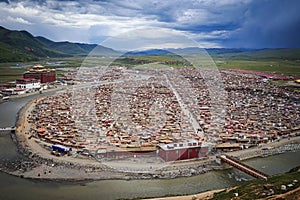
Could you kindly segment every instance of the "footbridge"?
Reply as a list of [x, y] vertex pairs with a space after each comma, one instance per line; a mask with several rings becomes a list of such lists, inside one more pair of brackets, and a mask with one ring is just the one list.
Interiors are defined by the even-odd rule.
[[0, 128], [0, 132], [6, 131], [10, 131], [14, 132], [16, 129], [16, 127], [5, 127], [3, 128], [4, 127]]
[[236, 159], [230, 156], [226, 155], [221, 155], [219, 158], [224, 162], [246, 173], [256, 178], [260, 178], [261, 179], [266, 180], [268, 179], [268, 175], [254, 168], [243, 163], [242, 163]]

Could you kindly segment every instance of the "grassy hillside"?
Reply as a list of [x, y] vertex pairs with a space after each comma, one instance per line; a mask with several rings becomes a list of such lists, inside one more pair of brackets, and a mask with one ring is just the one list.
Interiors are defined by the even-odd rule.
[[36, 60], [40, 58], [49, 57], [63, 57], [68, 55], [50, 48], [45, 45], [39, 41], [33, 36], [29, 33], [25, 31], [13, 31], [0, 27], [0, 49], [2, 50], [0, 56], [0, 62], [24, 61], [29, 61]]
[[43, 37], [36, 37], [37, 39], [38, 40], [44, 44], [56, 50], [70, 55], [77, 56], [86, 56], [92, 51], [96, 52], [101, 55], [112, 55], [116, 54], [116, 50], [115, 52], [113, 49], [105, 47], [100, 45], [92, 44], [76, 43], [72, 43], [67, 41], [61, 42], [55, 42]]
[[36, 57], [18, 49], [14, 48], [9, 45], [2, 42], [0, 42], [0, 62], [14, 62], [21, 61], [23, 62], [28, 61], [37, 60]]
[[0, 63], [7, 62], [20, 62], [33, 61], [45, 58], [58, 58], [76, 56], [86, 56], [96, 47], [98, 54], [103, 55], [111, 55], [116, 53], [113, 49], [107, 48], [99, 45], [91, 44], [73, 43], [65, 41], [66, 42], [55, 42], [43, 37], [35, 37], [26, 31], [14, 31], [6, 29], [0, 26]]
[[[274, 199], [298, 199], [295, 197], [299, 197], [300, 191], [299, 189], [300, 185], [300, 173], [299, 167], [292, 170], [286, 174], [276, 175], [269, 178], [268, 181], [258, 180], [253, 180], [245, 183], [233, 189], [225, 191], [215, 194], [213, 200], [239, 199], [248, 199], [250, 200], [255, 199], [272, 198], [269, 196], [274, 196]], [[281, 190], [281, 185], [286, 185], [286, 190]], [[237, 193], [239, 197], [235, 197], [235, 193]], [[271, 194], [273, 190], [274, 194]], [[292, 184], [289, 186], [287, 185]]]
[[67, 56], [63, 53], [55, 50], [48, 47], [40, 42], [34, 37], [29, 33], [25, 31], [11, 31], [0, 26], [0, 49], [2, 50], [0, 56], [0, 62], [26, 61], [38, 60], [39, 58], [48, 57], [60, 57]]
[[36, 37], [36, 39], [40, 41], [42, 43], [58, 51], [63, 52], [67, 54], [74, 55], [86, 55], [98, 45], [90, 44], [85, 44], [66, 42], [68, 41], [62, 42], [55, 42], [43, 37]]

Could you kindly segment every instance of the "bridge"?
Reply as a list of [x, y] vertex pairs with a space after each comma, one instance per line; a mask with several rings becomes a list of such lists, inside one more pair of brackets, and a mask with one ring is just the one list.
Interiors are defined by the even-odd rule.
[[261, 179], [266, 180], [268, 179], [268, 175], [254, 168], [243, 163], [242, 163], [234, 158], [230, 156], [226, 155], [221, 155], [220, 157], [221, 161], [222, 161], [250, 175], [256, 178], [260, 178]]
[[10, 131], [14, 132], [16, 129], [16, 127], [7, 127], [3, 128], [0, 128], [0, 132], [5, 131]]

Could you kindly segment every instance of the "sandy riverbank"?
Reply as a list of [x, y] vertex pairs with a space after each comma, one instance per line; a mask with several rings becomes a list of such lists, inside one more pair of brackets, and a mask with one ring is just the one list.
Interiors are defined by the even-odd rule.
[[[12, 172], [13, 174], [27, 178], [47, 179], [68, 180], [92, 180], [115, 179], [123, 179], [127, 180], [132, 179], [144, 179], [163, 178], [167, 179], [171, 178], [191, 176], [201, 174], [216, 169], [223, 169], [223, 167], [216, 164], [214, 156], [201, 160], [167, 163], [159, 168], [155, 168], [155, 163], [150, 163], [142, 158], [138, 158], [141, 164], [139, 166], [137, 160], [130, 160], [118, 161], [117, 165], [122, 166], [122, 170], [118, 170], [118, 167], [113, 167], [113, 165], [107, 165], [97, 161], [93, 158], [81, 158], [70, 156], [57, 157], [50, 154], [50, 151], [43, 146], [46, 144], [33, 137], [30, 139], [29, 131], [31, 126], [26, 119], [27, 117], [33, 110], [35, 105], [41, 98], [37, 98], [26, 104], [19, 113], [19, 119], [17, 125], [16, 138], [20, 152], [31, 158], [27, 167], [22, 164], [19, 170]], [[238, 157], [242, 160], [265, 155], [266, 151], [260, 150], [264, 147], [271, 147], [275, 149], [291, 143], [300, 144], [300, 137], [285, 138], [277, 142], [267, 144], [253, 148], [227, 153], [230, 155]], [[130, 168], [129, 165], [134, 165], [134, 168]], [[145, 170], [146, 168], [150, 170]]]
[[180, 196], [168, 197], [157, 198], [149, 199], [147, 200], [207, 200], [212, 198], [214, 194], [225, 190], [226, 189], [215, 189], [217, 190], [213, 190], [200, 193], [193, 195]]

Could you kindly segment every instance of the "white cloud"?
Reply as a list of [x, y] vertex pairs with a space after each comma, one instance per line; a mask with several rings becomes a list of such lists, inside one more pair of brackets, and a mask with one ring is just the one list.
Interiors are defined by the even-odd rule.
[[[43, 5], [35, 5], [35, 8], [29, 6], [33, 5], [19, 2], [20, 3], [12, 3], [8, 5], [2, 3], [0, 10], [1, 13], [11, 16], [11, 18], [19, 19], [21, 15], [22, 16], [27, 19], [54, 26], [66, 28], [80, 28], [84, 30], [88, 30], [91, 26], [108, 27], [105, 35], [112, 35], [120, 33], [125, 31], [129, 29], [133, 29], [137, 27], [149, 26], [149, 25], [153, 26], [160, 24], [160, 23], [146, 16], [140, 17], [125, 17], [113, 15], [106, 14], [102, 15], [100, 14], [96, 14], [76, 12], [78, 9], [81, 10], [81, 8], [77, 8], [78, 3], [74, 2], [66, 2], [66, 6], [61, 2], [55, 1], [51, 1], [46, 4], [50, 6], [48, 7]], [[65, 12], [58, 11], [60, 10], [49, 9], [49, 7], [59, 7]], [[27, 20], [23, 19], [23, 23]], [[71, 7], [75, 5], [75, 8]]]
[[171, 29], [159, 28], [146, 28], [144, 29], [139, 29], [127, 32], [110, 38], [102, 43], [104, 46], [115, 49], [125, 51], [131, 51], [151, 49], [174, 48], [198, 47], [202, 48], [207, 47], [213, 48], [220, 47], [217, 43], [206, 41], [202, 41], [198, 42], [189, 37], [181, 31], [176, 31]]
[[[124, 32], [139, 28], [156, 27], [168, 28], [181, 30], [192, 38], [204, 44], [208, 44], [214, 46], [218, 45], [211, 40], [218, 37], [226, 38], [228, 30], [222, 30], [222, 27], [215, 30], [211, 30], [210, 25], [229, 23], [235, 20], [237, 11], [239, 7], [250, 2], [247, 0], [226, 0], [222, 1], [210, 0], [175, 0], [157, 1], [159, 0], [145, 1], [131, 0], [125, 1], [121, 0], [105, 1], [94, 1], [90, 0], [86, 1], [66, 1], [50, 0], [48, 1], [24, 1], [7, 3], [0, 3], [0, 18], [4, 19], [6, 15], [12, 18], [5, 23], [2, 19], [1, 23], [8, 28], [18, 29], [21, 28], [30, 31], [35, 35], [51, 35], [50, 39], [61, 40], [66, 40], [86, 42], [94, 42], [98, 38], [115, 36]], [[200, 30], [201, 26], [205, 26], [207, 30]], [[9, 23], [13, 18], [15, 23]], [[60, 30], [55, 34], [53, 30]], [[226, 17], [223, 16], [226, 11]], [[23, 24], [21, 27], [17, 24]], [[34, 26], [28, 26], [34, 23]], [[67, 35], [73, 32], [73, 34]]]
[[203, 40], [214, 39], [218, 38], [219, 39], [225, 39], [229, 37], [230, 35], [230, 31], [224, 30], [218, 30], [216, 31], [207, 32], [193, 33], [184, 33], [188, 36], [194, 39], [195, 40], [199, 41]]
[[2, 12], [5, 12], [9, 14], [16, 15], [21, 15], [25, 17], [30, 16], [36, 15], [40, 12], [38, 7], [40, 6], [34, 7], [24, 6], [24, 4], [22, 2], [14, 3], [13, 2], [9, 4], [3, 3], [1, 3], [1, 8], [0, 8]]
[[203, 24], [208, 22], [210, 13], [208, 12], [204, 9], [188, 9], [184, 11], [183, 11], [182, 15], [181, 15], [177, 18], [177, 22], [184, 24], [188, 24], [191, 25], [190, 23], [196, 24], [195, 23], [199, 24]]
[[13, 17], [9, 16], [6, 18], [7, 19], [2, 21], [7, 21], [11, 23], [17, 23], [22, 24], [31, 25], [32, 23], [20, 17]]

